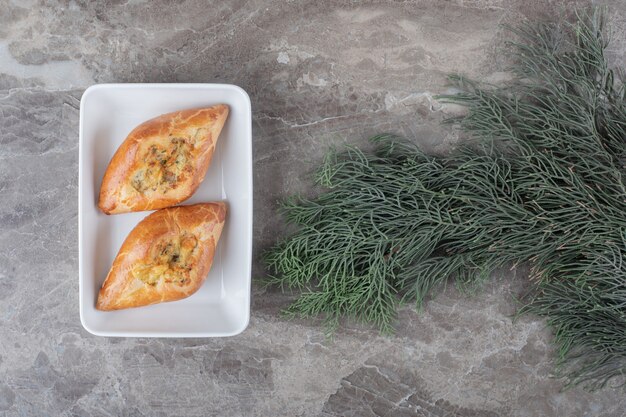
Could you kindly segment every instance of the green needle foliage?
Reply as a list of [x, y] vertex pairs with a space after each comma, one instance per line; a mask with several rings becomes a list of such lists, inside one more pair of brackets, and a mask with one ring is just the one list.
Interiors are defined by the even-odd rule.
[[579, 16], [575, 24], [558, 28], [552, 25], [526, 26], [517, 29], [515, 80], [504, 86], [485, 86], [452, 77], [462, 93], [441, 99], [467, 106], [467, 114], [457, 120], [461, 128], [480, 141], [444, 157], [426, 155], [410, 142], [390, 136], [374, 136], [375, 150], [367, 153], [353, 147], [327, 156], [315, 180], [326, 191], [314, 198], [291, 198], [284, 203], [283, 212], [288, 222], [298, 227], [296, 232], [267, 253], [266, 263], [274, 273], [269, 283], [301, 292], [287, 313], [303, 317], [324, 316], [333, 329], [342, 316], [373, 323], [383, 331], [391, 331], [397, 308], [402, 301], [414, 301], [419, 308], [430, 293], [451, 278], [463, 287], [472, 287], [488, 278], [499, 267], [529, 263], [533, 285], [522, 311], [545, 316], [556, 336], [558, 372], [571, 384], [585, 383], [591, 388], [599, 388], [614, 378], [626, 375], [626, 189], [624, 180], [626, 153], [626, 110], [624, 87], [609, 67], [604, 54], [607, 44], [602, 13], [594, 11]]

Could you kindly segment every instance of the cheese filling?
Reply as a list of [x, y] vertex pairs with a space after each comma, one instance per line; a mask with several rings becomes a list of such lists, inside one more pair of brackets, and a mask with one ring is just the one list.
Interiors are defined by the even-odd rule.
[[165, 239], [154, 245], [151, 251], [152, 262], [147, 264], [137, 265], [132, 271], [132, 275], [146, 284], [151, 286], [155, 286], [161, 282], [172, 284], [183, 285], [188, 284], [191, 279], [191, 271], [197, 257], [198, 247], [198, 242], [195, 236], [191, 234], [183, 234], [181, 236]]
[[180, 181], [185, 179], [185, 176], [192, 171], [191, 162], [191, 156], [194, 146], [182, 138], [172, 137], [167, 145], [163, 146], [159, 144], [150, 145], [141, 158], [143, 166], [134, 172], [131, 178], [131, 184], [134, 189], [142, 194], [149, 191], [158, 191], [164, 193], [172, 189], [176, 189]]

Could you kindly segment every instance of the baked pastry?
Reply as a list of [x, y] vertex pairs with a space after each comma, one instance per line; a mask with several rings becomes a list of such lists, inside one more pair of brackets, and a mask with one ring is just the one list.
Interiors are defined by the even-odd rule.
[[186, 110], [165, 114], [145, 122], [138, 126], [130, 133], [111, 159], [103, 179], [100, 191], [98, 206], [105, 214], [112, 214], [157, 209], [172, 206], [185, 200], [193, 194], [204, 178], [211, 160], [218, 137], [228, 115], [229, 109], [227, 105], [221, 104], [212, 107]]
[[225, 203], [219, 202], [172, 207], [154, 212], [141, 221], [128, 235], [114, 261], [110, 271], [100, 290], [96, 305], [98, 310], [115, 310], [142, 306], [185, 298], [196, 292], [204, 281], [211, 267], [215, 251], [225, 220], [227, 208]]

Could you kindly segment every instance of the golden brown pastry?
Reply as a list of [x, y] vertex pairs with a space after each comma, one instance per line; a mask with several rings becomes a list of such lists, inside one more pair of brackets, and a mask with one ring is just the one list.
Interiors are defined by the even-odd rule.
[[147, 305], [186, 298], [196, 292], [204, 281], [211, 267], [215, 251], [224, 223], [227, 209], [225, 203], [219, 202], [172, 207], [160, 210], [149, 215], [132, 230], [124, 242], [99, 293], [96, 308], [100, 310], [114, 310]]
[[105, 173], [100, 191], [98, 206], [105, 214], [113, 214], [162, 208], [172, 206], [185, 200], [193, 194], [204, 178], [211, 160], [218, 137], [228, 115], [229, 109], [227, 105], [221, 104], [212, 107], [186, 110], [165, 114], [145, 122], [135, 128], [128, 136], [113, 156]]

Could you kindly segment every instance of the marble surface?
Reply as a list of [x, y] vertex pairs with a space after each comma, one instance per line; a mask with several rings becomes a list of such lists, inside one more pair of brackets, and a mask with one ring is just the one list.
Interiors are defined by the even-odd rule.
[[[610, 389], [592, 394], [576, 388], [561, 393], [562, 383], [551, 378], [553, 353], [545, 323], [531, 316], [513, 323], [514, 297], [524, 290], [525, 271], [499, 271], [481, 293], [470, 297], [448, 287], [419, 314], [407, 309], [401, 312], [395, 336], [383, 337], [370, 329], [345, 323], [332, 341], [325, 338], [318, 321], [287, 321], [278, 314], [291, 297], [254, 286], [251, 323], [245, 333], [230, 339], [121, 339], [94, 337], [81, 328], [78, 311], [77, 182], [79, 106], [81, 93], [90, 84], [108, 82], [222, 82], [238, 84], [249, 92], [253, 105], [255, 182], [254, 215], [255, 278], [264, 275], [257, 256], [284, 231], [275, 201], [289, 193], [308, 191], [310, 171], [331, 144], [362, 143], [370, 133], [389, 131], [407, 135], [432, 152], [446, 151], [460, 140], [455, 132], [439, 124], [448, 110], [432, 97], [445, 89], [444, 73], [458, 71], [485, 80], [504, 80], [507, 59], [499, 53], [504, 37], [500, 24], [561, 14], [576, 2], [528, 0], [379, 1], [375, 2], [267, 0], [206, 1], [0, 1], [0, 416], [580, 416], [621, 417], [626, 409], [624, 392]], [[610, 6], [614, 40], [609, 52], [612, 60], [623, 65], [626, 57], [626, 4], [620, 0], [602, 2]]]

